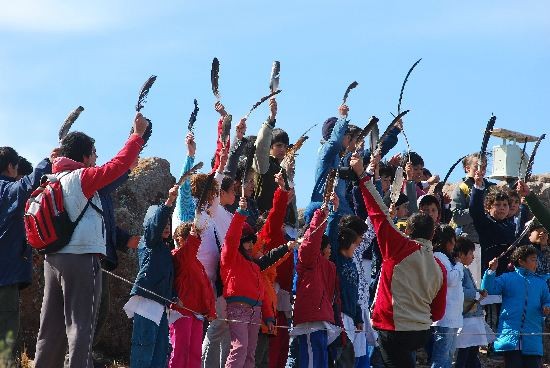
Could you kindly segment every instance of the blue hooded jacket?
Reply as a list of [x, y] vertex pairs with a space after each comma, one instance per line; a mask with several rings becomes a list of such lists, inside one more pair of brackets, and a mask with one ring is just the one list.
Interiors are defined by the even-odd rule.
[[169, 300], [174, 300], [178, 297], [173, 287], [174, 275], [174, 270], [171, 252], [170, 248], [162, 237], [163, 231], [170, 219], [172, 208], [162, 204], [158, 206], [150, 206], [145, 216], [144, 225], [144, 234], [138, 247], [139, 271], [136, 277], [135, 284], [132, 289], [130, 295], [139, 295], [157, 302], [163, 305], [169, 305], [167, 301], [157, 297], [137, 287], [138, 286], [151, 291]]
[[23, 218], [26, 201], [28, 200], [34, 190], [39, 186], [41, 177], [46, 174], [51, 174], [52, 167], [48, 158], [39, 163], [31, 174], [23, 177], [17, 181], [13, 178], [0, 175], [0, 287], [10, 285], [18, 284], [22, 287], [28, 286], [32, 280], [32, 256], [31, 247], [27, 245]]
[[[507, 272], [496, 278], [494, 271], [486, 270], [482, 282], [482, 288], [494, 295], [501, 294], [503, 298], [497, 333], [497, 338], [494, 344], [495, 350], [501, 352], [520, 349], [523, 355], [543, 356], [543, 340], [541, 335], [544, 321], [542, 311], [545, 306], [550, 307], [550, 295], [547, 284], [543, 278], [522, 267], [516, 267], [514, 272]], [[525, 334], [534, 333], [540, 335], [519, 335], [519, 333]]]

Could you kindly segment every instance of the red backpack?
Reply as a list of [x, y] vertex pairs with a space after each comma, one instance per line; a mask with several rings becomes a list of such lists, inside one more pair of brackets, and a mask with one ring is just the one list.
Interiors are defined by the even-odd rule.
[[67, 212], [64, 206], [63, 197], [63, 193], [60, 179], [68, 173], [65, 173], [59, 176], [53, 175], [46, 175], [41, 178], [41, 184], [32, 194], [26, 204], [24, 218], [27, 241], [32, 247], [45, 254], [58, 251], [68, 244], [75, 229], [90, 205], [97, 207], [89, 200], [75, 222], [71, 221]]

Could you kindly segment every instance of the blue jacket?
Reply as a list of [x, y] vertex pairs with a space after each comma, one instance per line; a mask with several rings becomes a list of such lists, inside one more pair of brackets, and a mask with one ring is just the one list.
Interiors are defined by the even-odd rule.
[[340, 287], [340, 295], [342, 307], [342, 312], [352, 318], [355, 324], [363, 323], [361, 308], [358, 303], [359, 299], [359, 277], [357, 268], [352, 258], [343, 257], [338, 250], [338, 225], [342, 216], [338, 213], [332, 212], [329, 216], [326, 234], [329, 238], [331, 249], [331, 260], [335, 263]]
[[38, 164], [33, 172], [17, 181], [12, 178], [0, 175], [0, 286], [4, 286], [18, 284], [22, 287], [27, 286], [32, 282], [32, 254], [30, 246], [26, 245], [26, 240], [23, 216], [26, 202], [34, 190], [39, 186], [41, 177], [45, 174], [51, 173], [52, 167], [49, 160], [45, 159]]
[[144, 234], [138, 247], [139, 271], [136, 277], [135, 284], [132, 289], [130, 295], [139, 295], [157, 302], [163, 305], [169, 305], [167, 301], [159, 298], [137, 287], [138, 286], [142, 287], [170, 300], [175, 300], [177, 295], [173, 287], [174, 274], [174, 270], [171, 252], [170, 248], [162, 238], [163, 231], [170, 219], [171, 213], [171, 207], [162, 204], [158, 206], [151, 206], [146, 213], [144, 224]]
[[543, 355], [543, 340], [541, 335], [521, 336], [517, 333], [534, 333], [539, 334], [543, 332], [543, 319], [542, 308], [550, 305], [550, 294], [545, 280], [524, 268], [516, 267], [514, 272], [509, 272], [495, 278], [495, 273], [487, 270], [484, 275], [482, 282], [482, 288], [487, 290], [491, 294], [501, 294], [503, 298], [498, 328], [498, 335], [494, 345], [496, 351], [508, 351], [520, 349], [523, 355]]
[[118, 257], [116, 251], [119, 250], [123, 251], [127, 250], [126, 245], [129, 239], [129, 234], [125, 231], [117, 227], [115, 218], [113, 201], [112, 200], [111, 193], [127, 181], [129, 175], [126, 173], [110, 184], [98, 191], [101, 202], [106, 232], [106, 256], [102, 261], [102, 267], [110, 271], [116, 269], [118, 265]]
[[[515, 224], [513, 219], [506, 219], [501, 221], [497, 221], [488, 214], [485, 213], [484, 204], [484, 197], [485, 191], [474, 186], [471, 191], [469, 210], [470, 216], [472, 217], [475, 228], [479, 236], [479, 241], [481, 249], [481, 268], [483, 272], [488, 268], [488, 264], [493, 258], [497, 257], [513, 243], [515, 239]], [[497, 270], [498, 275], [507, 271], [507, 267], [509, 262], [510, 252], [500, 260]]]

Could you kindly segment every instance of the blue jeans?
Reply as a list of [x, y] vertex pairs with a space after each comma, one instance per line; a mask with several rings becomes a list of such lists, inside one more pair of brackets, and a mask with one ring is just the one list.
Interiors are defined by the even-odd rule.
[[301, 367], [309, 367], [311, 363], [313, 367], [320, 368], [328, 368], [328, 350], [327, 331], [323, 330], [319, 330], [309, 334], [300, 335], [298, 336], [299, 344], [299, 361]]
[[169, 341], [168, 323], [166, 313], [164, 313], [159, 325], [152, 321], [137, 314], [134, 315], [130, 364], [131, 368], [165, 368], [167, 364]]
[[455, 341], [458, 328], [452, 328], [436, 326], [430, 328], [433, 334], [431, 337], [432, 344], [431, 355], [431, 368], [451, 368], [455, 349]]

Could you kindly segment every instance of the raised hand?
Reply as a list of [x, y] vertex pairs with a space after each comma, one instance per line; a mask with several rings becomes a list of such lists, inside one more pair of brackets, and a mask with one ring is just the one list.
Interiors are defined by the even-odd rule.
[[285, 183], [283, 173], [281, 172], [279, 172], [274, 175], [274, 179], [275, 181], [278, 185], [281, 190], [286, 191]]
[[277, 112], [277, 103], [275, 97], [272, 97], [269, 102], [270, 114], [270, 120], [274, 120], [276, 118]]
[[339, 111], [339, 115], [343, 118], [347, 118], [349, 111], [349, 107], [346, 105], [344, 104], [340, 106], [338, 110]]
[[364, 172], [363, 161], [360, 155], [356, 153], [354, 153], [351, 157], [350, 161], [350, 165], [355, 173], [358, 177], [361, 177]]
[[136, 115], [133, 123], [134, 133], [142, 137], [146, 130], [149, 125], [149, 123], [145, 117], [140, 113], [138, 112]]
[[246, 127], [247, 129], [246, 122], [247, 118], [243, 117], [236, 126], [236, 136], [237, 140], [242, 140], [246, 133]]
[[172, 206], [174, 202], [177, 197], [179, 188], [179, 185], [175, 185], [169, 190], [168, 197], [165, 203], [166, 206]]
[[247, 201], [246, 197], [241, 197], [239, 201], [239, 209], [243, 210], [241, 211], [246, 211], [247, 209]]
[[189, 157], [194, 157], [196, 152], [196, 143], [194, 139], [194, 135], [192, 132], [188, 132], [190, 133], [187, 133], [185, 140], [187, 148], [188, 156]]
[[524, 181], [520, 180], [519, 179], [517, 186], [517, 190], [518, 194], [522, 197], [526, 197], [530, 192], [530, 188], [528, 186]]
[[495, 258], [489, 262], [489, 267], [492, 271], [496, 271], [496, 270], [498, 266], [498, 260], [499, 259]]
[[217, 101], [214, 106], [215, 110], [216, 111], [223, 117], [224, 117], [228, 114], [227, 113], [224, 106], [221, 102]]

